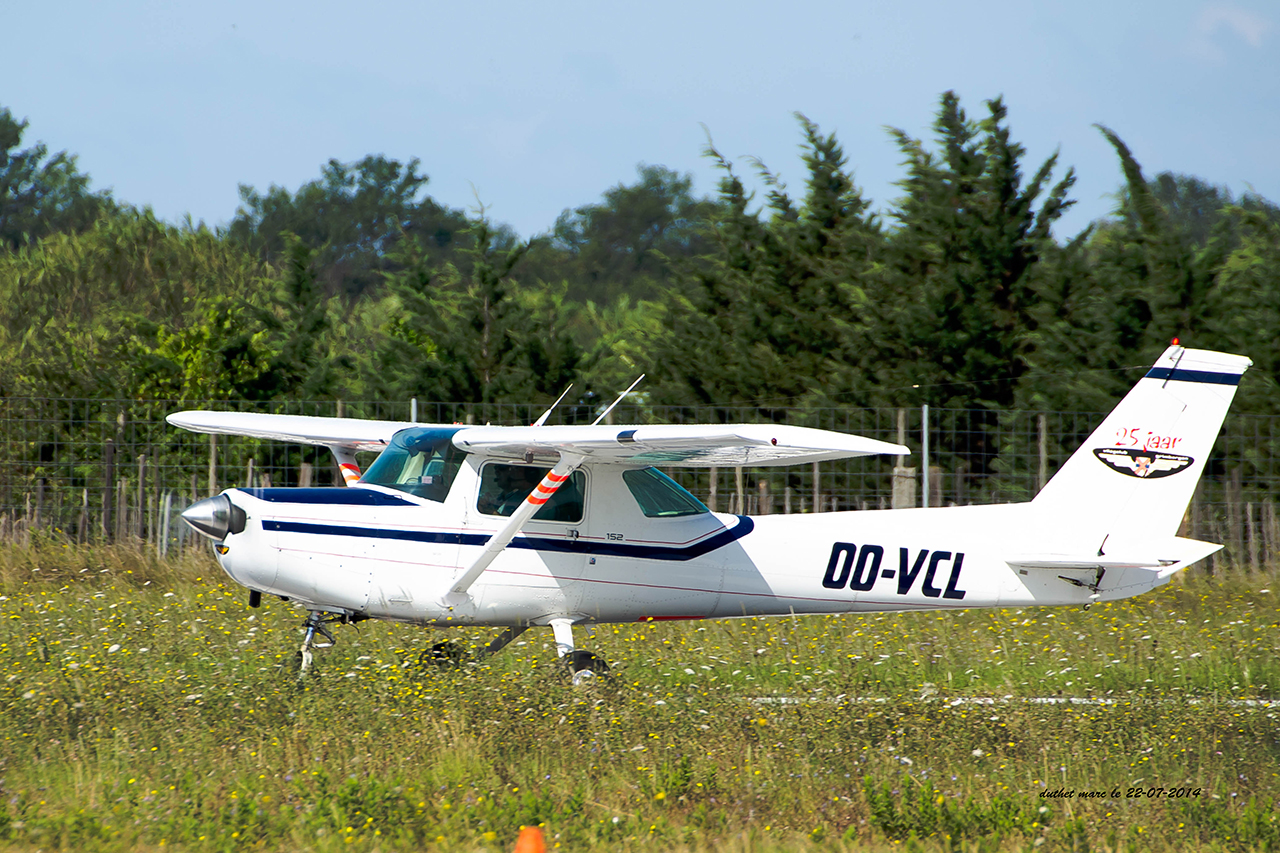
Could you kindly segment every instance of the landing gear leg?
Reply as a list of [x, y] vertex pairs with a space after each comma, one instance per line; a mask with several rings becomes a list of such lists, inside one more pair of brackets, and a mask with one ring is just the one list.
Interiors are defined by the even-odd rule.
[[588, 651], [576, 648], [573, 641], [572, 622], [566, 619], [555, 619], [550, 622], [554, 635], [560, 660], [572, 677], [572, 681], [575, 686], [608, 674], [609, 667], [603, 659]]
[[[304, 624], [305, 631], [304, 638], [297, 656], [299, 677], [303, 676], [310, 667], [312, 660], [311, 648], [327, 648], [335, 645], [336, 639], [330, 630], [326, 627], [326, 623], [343, 620], [343, 616], [336, 616], [322, 611], [316, 610], [310, 612]], [[323, 638], [320, 642], [315, 641], [317, 633]]]
[[482, 655], [487, 657], [495, 654], [500, 651], [528, 630], [528, 625], [524, 626], [512, 626], [507, 628], [487, 645], [482, 652]]
[[[420, 655], [419, 664], [425, 668], [431, 666], [441, 669], [457, 669], [465, 663], [470, 655], [469, 651], [454, 640], [447, 640], [435, 644]], [[510, 626], [475, 654], [480, 658], [487, 658], [497, 653], [528, 630], [528, 626]]]

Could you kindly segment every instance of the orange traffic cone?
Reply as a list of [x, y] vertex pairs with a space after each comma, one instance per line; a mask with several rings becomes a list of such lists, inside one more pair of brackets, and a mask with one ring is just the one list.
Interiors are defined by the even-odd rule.
[[541, 830], [535, 826], [526, 826], [521, 828], [513, 853], [546, 853], [546, 848]]

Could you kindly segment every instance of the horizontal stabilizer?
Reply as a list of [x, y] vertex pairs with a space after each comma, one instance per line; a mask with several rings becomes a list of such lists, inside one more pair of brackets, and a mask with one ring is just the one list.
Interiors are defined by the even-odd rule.
[[1165, 561], [1140, 558], [1132, 559], [1118, 558], [1105, 556], [1098, 557], [1041, 554], [1043, 555], [1021, 555], [1009, 558], [1005, 561], [1010, 567], [1020, 569], [1043, 569], [1047, 570], [1112, 568], [1135, 568], [1158, 569], [1177, 561]]
[[1099, 555], [1075, 554], [1024, 554], [1008, 557], [1005, 561], [1010, 567], [1018, 569], [1058, 570], [1077, 569], [1124, 569], [1133, 568], [1157, 571], [1163, 577], [1222, 549], [1221, 545], [1183, 538], [1176, 537], [1149, 545], [1126, 547], [1124, 551]]

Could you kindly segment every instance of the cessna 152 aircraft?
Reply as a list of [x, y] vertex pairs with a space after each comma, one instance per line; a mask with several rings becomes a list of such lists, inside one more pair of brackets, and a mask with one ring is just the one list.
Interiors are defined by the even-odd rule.
[[[1174, 573], [1222, 547], [1175, 535], [1241, 377], [1252, 362], [1241, 356], [1185, 348], [1174, 343], [1031, 502], [1012, 504], [750, 517], [715, 513], [655, 467], [791, 465], [873, 454], [907, 454], [907, 448], [866, 438], [791, 426], [755, 425], [545, 426], [549, 411], [530, 427], [427, 425], [350, 419], [191, 411], [169, 415], [168, 423], [197, 432], [251, 436], [329, 447], [347, 478], [347, 488], [233, 488], [189, 506], [182, 517], [214, 542], [221, 567], [249, 590], [251, 607], [266, 593], [302, 605], [309, 613], [299, 659], [305, 671], [313, 648], [333, 644], [327, 625], [373, 618], [434, 626], [481, 625], [505, 628], [486, 649], [494, 653], [532, 626], [551, 626], [560, 656], [577, 678], [607, 670], [605, 662], [575, 645], [573, 627], [597, 623], [776, 615], [1074, 604], [1131, 597], [1166, 583]], [[354, 463], [358, 450], [380, 452], [362, 475]]]

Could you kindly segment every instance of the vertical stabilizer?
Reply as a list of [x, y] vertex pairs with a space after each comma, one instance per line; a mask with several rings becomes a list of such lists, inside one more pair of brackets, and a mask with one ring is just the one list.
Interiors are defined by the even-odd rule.
[[1082, 542], [1118, 549], [1127, 544], [1174, 537], [1204, 468], [1240, 380], [1252, 361], [1242, 356], [1174, 346], [1169, 347], [1146, 374], [1032, 501], [1043, 544], [1052, 549], [1078, 551]]

